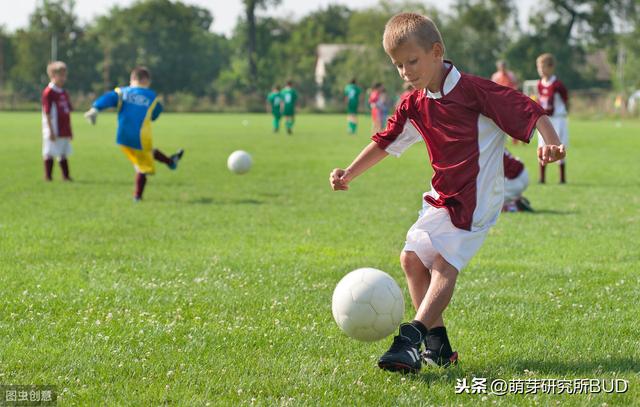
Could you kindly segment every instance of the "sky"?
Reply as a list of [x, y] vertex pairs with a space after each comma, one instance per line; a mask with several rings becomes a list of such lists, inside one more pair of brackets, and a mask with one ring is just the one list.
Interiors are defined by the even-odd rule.
[[[212, 31], [229, 35], [235, 25], [238, 18], [242, 13], [242, 0], [181, 0], [185, 3], [197, 5], [210, 10], [214, 17], [214, 22], [211, 28]], [[362, 8], [377, 4], [379, 0], [282, 0], [280, 6], [273, 8], [269, 14], [278, 14], [297, 18], [320, 8], [324, 8], [330, 4], [341, 4], [353, 8]], [[27, 26], [29, 16], [35, 8], [38, 0], [0, 0], [0, 25], [11, 31]], [[114, 5], [125, 6], [132, 4], [135, 0], [76, 0], [76, 6], [75, 10], [82, 23], [90, 22], [94, 17], [105, 13]], [[518, 4], [521, 23], [524, 27], [528, 18], [529, 11], [539, 1], [533, 0], [519, 0], [515, 3]], [[436, 4], [439, 9], [446, 10], [454, 0], [432, 0], [425, 3]]]

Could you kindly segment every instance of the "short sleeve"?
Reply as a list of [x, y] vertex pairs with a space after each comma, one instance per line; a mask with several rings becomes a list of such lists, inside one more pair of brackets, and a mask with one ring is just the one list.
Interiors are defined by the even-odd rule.
[[546, 114], [544, 110], [534, 101], [522, 93], [516, 90], [496, 84], [490, 81], [479, 78], [473, 82], [475, 96], [479, 105], [479, 112], [492, 119], [500, 129], [512, 137], [525, 142], [529, 142], [534, 132], [536, 123], [540, 117]]
[[152, 116], [151, 117], [152, 121], [154, 121], [159, 117], [163, 110], [163, 105], [159, 102], [157, 102], [152, 112]]
[[398, 157], [412, 145], [422, 140], [422, 137], [414, 125], [410, 122], [409, 115], [410, 105], [412, 98], [409, 97], [404, 99], [396, 109], [393, 115], [388, 120], [386, 130], [375, 134], [372, 139], [381, 149], [394, 156]]
[[117, 107], [119, 100], [119, 94], [115, 91], [110, 91], [105, 93], [99, 98], [94, 102], [93, 107], [98, 110], [102, 110], [113, 107]]
[[567, 88], [566, 88], [562, 82], [558, 81], [557, 90], [561, 98], [565, 104], [568, 104], [568, 101], [569, 97]]
[[43, 91], [42, 95], [42, 99], [41, 99], [43, 111], [48, 115], [51, 111], [51, 106], [53, 102], [52, 93], [48, 87]]

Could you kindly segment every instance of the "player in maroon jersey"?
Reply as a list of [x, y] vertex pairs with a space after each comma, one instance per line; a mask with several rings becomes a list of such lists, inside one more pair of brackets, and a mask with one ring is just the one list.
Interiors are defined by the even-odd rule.
[[[567, 116], [569, 108], [569, 97], [567, 89], [561, 81], [554, 75], [556, 63], [552, 54], [546, 53], [539, 56], [536, 61], [537, 71], [541, 78], [538, 82], [537, 89], [537, 100], [549, 117], [552, 124], [562, 144], [567, 148], [569, 144], [569, 138], [567, 120]], [[560, 174], [560, 183], [566, 183], [566, 174], [565, 159], [559, 160]], [[540, 174], [539, 183], [545, 183], [545, 174], [546, 164], [540, 164]], [[539, 134], [538, 139], [538, 146], [544, 146], [545, 141]]]
[[[431, 181], [431, 190], [423, 195], [423, 208], [416, 223], [408, 231], [401, 261], [416, 314], [413, 321], [401, 325], [391, 347], [378, 361], [378, 366], [385, 370], [406, 372], [420, 370], [422, 360], [429, 365], [447, 366], [457, 362], [457, 353], [452, 350], [444, 324], [443, 313], [451, 299], [458, 274], [479, 249], [499, 214], [504, 201], [503, 158], [505, 134], [528, 143], [537, 127], [546, 143], [538, 149], [538, 160], [545, 164], [565, 158], [564, 148], [543, 109], [522, 93], [496, 84], [487, 79], [461, 73], [451, 61], [444, 60], [445, 45], [436, 26], [429, 18], [413, 13], [402, 13], [391, 18], [384, 27], [383, 46], [403, 80], [412, 84], [417, 89], [402, 101], [387, 123], [386, 130], [375, 134], [372, 140], [346, 169], [336, 168], [331, 172], [329, 181], [333, 190], [347, 190], [351, 181], [391, 154], [398, 156], [413, 144], [424, 140], [434, 172]], [[389, 211], [393, 207], [386, 200], [378, 210]], [[422, 344], [426, 350], [420, 355]]]
[[45, 172], [45, 180], [52, 181], [53, 160], [57, 158], [62, 171], [63, 180], [72, 181], [69, 170], [68, 157], [72, 153], [71, 144], [72, 135], [70, 115], [72, 107], [68, 93], [63, 88], [67, 78], [67, 68], [65, 62], [57, 61], [48, 64], [47, 73], [51, 81], [42, 92], [42, 112], [43, 156]]
[[529, 176], [523, 162], [509, 153], [509, 151], [505, 149], [503, 157], [504, 179], [504, 204], [502, 210], [504, 212], [510, 212], [523, 211], [534, 212], [528, 200], [522, 195], [529, 183]]

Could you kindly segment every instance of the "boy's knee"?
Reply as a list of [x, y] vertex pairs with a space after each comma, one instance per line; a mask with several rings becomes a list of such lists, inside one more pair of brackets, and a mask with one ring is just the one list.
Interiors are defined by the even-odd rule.
[[433, 266], [433, 273], [439, 274], [446, 278], [456, 278], [458, 273], [457, 268], [452, 265], [445, 259], [440, 254], [434, 259]]
[[423, 272], [425, 268], [424, 264], [422, 262], [415, 252], [409, 251], [403, 251], [400, 256], [400, 262], [402, 267], [406, 274], [411, 274], [415, 272]]

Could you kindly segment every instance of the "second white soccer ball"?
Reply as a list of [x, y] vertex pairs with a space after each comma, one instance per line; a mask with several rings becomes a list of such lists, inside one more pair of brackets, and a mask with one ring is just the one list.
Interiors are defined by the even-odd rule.
[[368, 342], [380, 340], [388, 336], [396, 330], [402, 321], [404, 310], [404, 302], [402, 292], [393, 278], [383, 271], [371, 268], [360, 268], [349, 273], [339, 282], [334, 291], [332, 301], [332, 313], [337, 324], [347, 335], [355, 339]]
[[228, 158], [227, 163], [228, 169], [232, 172], [236, 174], [244, 174], [248, 172], [252, 166], [252, 159], [250, 155], [246, 152], [241, 150], [237, 150], [232, 153]]

